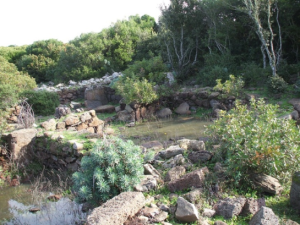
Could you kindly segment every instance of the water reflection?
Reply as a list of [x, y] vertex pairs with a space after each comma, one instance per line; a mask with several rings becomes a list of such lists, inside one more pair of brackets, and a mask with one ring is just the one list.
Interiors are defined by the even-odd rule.
[[67, 198], [62, 198], [56, 202], [47, 202], [41, 205], [40, 210], [42, 210], [35, 213], [29, 212], [29, 209], [34, 207], [30, 204], [29, 206], [12, 199], [8, 201], [9, 207], [9, 211], [12, 215], [13, 219], [7, 222], [4, 222], [5, 225], [36, 225], [34, 224], [41, 225], [68, 225], [83, 224], [86, 218], [86, 213], [81, 212], [82, 205], [76, 203]]

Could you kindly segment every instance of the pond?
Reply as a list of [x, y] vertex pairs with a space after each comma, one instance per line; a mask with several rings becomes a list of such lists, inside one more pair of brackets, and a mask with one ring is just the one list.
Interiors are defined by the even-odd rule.
[[196, 119], [192, 116], [178, 116], [178, 117], [141, 123], [136, 125], [137, 126], [124, 129], [120, 128], [121, 135], [127, 138], [131, 139], [137, 144], [142, 142], [156, 140], [162, 142], [167, 141], [171, 139], [176, 139], [184, 137], [190, 139], [198, 139], [201, 137], [205, 136], [204, 131], [206, 126], [212, 124], [212, 122]]
[[[44, 225], [54, 225], [58, 224], [60, 225], [65, 224], [63, 225], [83, 224], [87, 215], [81, 211], [82, 205], [76, 203], [67, 198], [61, 198], [56, 202], [52, 202], [45, 199], [52, 193], [40, 192], [39, 191], [38, 196], [33, 194], [30, 190], [30, 185], [21, 185], [16, 187], [4, 187], [0, 189], [0, 224], [11, 225], [31, 225], [35, 224]], [[34, 208], [38, 208], [41, 210], [32, 214], [29, 210]]]

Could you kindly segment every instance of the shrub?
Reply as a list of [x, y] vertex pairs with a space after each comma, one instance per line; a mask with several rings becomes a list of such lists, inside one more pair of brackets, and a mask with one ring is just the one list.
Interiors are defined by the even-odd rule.
[[134, 145], [132, 141], [124, 141], [116, 137], [98, 142], [90, 153], [90, 154], [83, 157], [81, 163], [81, 172], [75, 172], [72, 177], [75, 185], [73, 187], [77, 194], [77, 201], [105, 201], [125, 191], [131, 191], [134, 185], [138, 184], [139, 178], [143, 173], [143, 167], [141, 155], [141, 150], [138, 146]]
[[287, 90], [288, 86], [288, 85], [284, 80], [283, 78], [277, 75], [270, 77], [268, 81], [268, 90], [272, 93], [283, 93]]
[[236, 78], [234, 75], [230, 75], [229, 78], [229, 80], [226, 80], [222, 85], [221, 79], [217, 79], [216, 81], [217, 85], [213, 88], [214, 90], [219, 91], [223, 93], [224, 97], [227, 97], [231, 95], [238, 97], [242, 94], [242, 89], [244, 86], [244, 82], [242, 78], [240, 77]]
[[30, 90], [32, 91], [26, 91], [21, 94], [22, 97], [27, 98], [27, 102], [31, 105], [33, 110], [35, 114], [44, 115], [44, 116], [51, 115], [55, 113], [55, 109], [59, 104], [59, 97], [57, 93], [56, 92], [40, 91], [36, 91]]
[[208, 132], [220, 143], [221, 147], [216, 152], [215, 157], [219, 160], [224, 160], [227, 165], [227, 175], [232, 178], [236, 185], [241, 184], [240, 181], [244, 181], [248, 184], [248, 178], [250, 173], [263, 173], [277, 178], [281, 180], [286, 179], [290, 179], [292, 173], [299, 170], [300, 148], [299, 144], [300, 138], [299, 131], [292, 120], [279, 119], [276, 114], [279, 107], [269, 104], [267, 106], [263, 100], [259, 100], [258, 102], [252, 101], [250, 110], [246, 105], [242, 105], [237, 102], [236, 107], [227, 113], [223, 112], [223, 115], [214, 124], [209, 127]]
[[268, 77], [268, 73], [269, 75], [271, 71], [269, 67], [267, 68], [262, 68], [261, 66], [254, 62], [249, 62], [242, 64], [240, 68], [241, 73], [240, 73], [242, 77], [245, 82], [245, 86], [250, 86], [259, 87], [265, 85], [265, 82], [266, 84]]
[[140, 80], [134, 76], [132, 77], [125, 77], [120, 79], [114, 83], [113, 88], [116, 90], [117, 94], [121, 95], [123, 97], [126, 104], [133, 102], [144, 104], [148, 104], [151, 103], [157, 99], [158, 99], [158, 96], [154, 90], [151, 83], [147, 80], [143, 78]]
[[131, 65], [129, 65], [127, 69], [123, 72], [125, 75], [130, 77], [133, 73], [135, 76], [140, 78], [144, 78], [152, 82], [154, 82], [158, 83], [163, 82], [166, 76], [165, 73], [167, 71], [167, 67], [166, 66], [163, 62], [161, 57], [157, 56], [152, 58], [148, 60], [144, 59], [140, 61], [136, 61]]

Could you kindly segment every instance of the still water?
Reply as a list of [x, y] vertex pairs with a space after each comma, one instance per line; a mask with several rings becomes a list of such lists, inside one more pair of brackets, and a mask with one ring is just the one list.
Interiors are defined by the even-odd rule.
[[[0, 189], [0, 224], [11, 225], [66, 225], [83, 224], [87, 215], [81, 211], [82, 205], [76, 203], [67, 198], [61, 198], [59, 201], [55, 202], [46, 201], [47, 197], [51, 193], [43, 193], [39, 192], [37, 196], [33, 195], [29, 190], [29, 185], [22, 185], [15, 187], [4, 187]], [[32, 213], [28, 211], [33, 208], [39, 208], [40, 212]]]
[[211, 122], [199, 120], [191, 116], [182, 116], [173, 118], [142, 123], [138, 124], [134, 127], [124, 129], [120, 129], [120, 132], [124, 137], [133, 139], [136, 144], [147, 141], [153, 140], [157, 140], [162, 142], [166, 141], [170, 139], [175, 139], [183, 137], [190, 139], [197, 139], [201, 137], [205, 136], [204, 131], [206, 126], [211, 124]]

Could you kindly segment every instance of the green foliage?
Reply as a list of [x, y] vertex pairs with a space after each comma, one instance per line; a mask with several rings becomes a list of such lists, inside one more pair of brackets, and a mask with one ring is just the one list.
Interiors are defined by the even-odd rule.
[[131, 77], [125, 77], [120, 79], [116, 82], [114, 83], [113, 87], [116, 91], [117, 94], [121, 95], [124, 99], [125, 103], [128, 104], [134, 102], [144, 104], [149, 104], [158, 99], [158, 96], [152, 86], [154, 86], [144, 78], [140, 80], [134, 76]]
[[256, 63], [252, 62], [247, 62], [249, 63], [244, 63], [241, 65], [240, 74], [242, 78], [243, 78], [245, 82], [245, 86], [258, 87], [264, 86], [268, 79], [268, 74], [272, 73], [271, 72], [271, 70], [266, 68], [265, 70]]
[[129, 65], [127, 69], [123, 72], [125, 75], [130, 77], [134, 73], [136, 77], [140, 78], [144, 78], [152, 82], [160, 83], [164, 81], [166, 75], [164, 74], [167, 70], [166, 66], [163, 62], [161, 57], [157, 56], [152, 58], [148, 60], [144, 59], [140, 61], [136, 61], [131, 65]]
[[233, 75], [229, 75], [229, 80], [226, 80], [222, 85], [222, 81], [221, 79], [217, 79], [216, 81], [217, 85], [212, 90], [219, 91], [223, 94], [223, 97], [227, 97], [231, 96], [240, 97], [242, 93], [242, 90], [244, 86], [244, 82], [242, 78], [240, 77], [237, 78]]
[[287, 90], [288, 86], [288, 85], [284, 80], [283, 78], [277, 75], [273, 76], [271, 76], [268, 81], [268, 86], [267, 86], [269, 91], [272, 93], [283, 93]]
[[300, 138], [299, 131], [292, 120], [277, 119], [277, 111], [278, 107], [270, 104], [266, 105], [262, 99], [257, 102], [253, 100], [249, 110], [246, 105], [242, 105], [237, 102], [236, 107], [226, 114], [224, 113], [213, 125], [209, 127], [208, 133], [214, 137], [216, 141], [220, 143], [221, 147], [216, 152], [215, 158], [219, 159], [223, 159], [227, 165], [227, 174], [232, 180], [236, 186], [240, 185], [242, 181], [248, 182], [249, 174], [254, 173], [263, 173], [287, 181], [295, 171], [299, 170], [300, 149], [299, 144]]
[[141, 149], [137, 146], [134, 145], [132, 141], [124, 141], [116, 137], [100, 141], [99, 141], [89, 155], [84, 156], [81, 161], [81, 172], [75, 172], [72, 177], [74, 182], [74, 187], [73, 187], [77, 194], [77, 201], [94, 201], [98, 203], [101, 201], [106, 201], [122, 192], [132, 190], [134, 185], [138, 184], [140, 176], [143, 174], [143, 168], [141, 154]]
[[18, 96], [20, 92], [25, 90], [29, 90], [37, 86], [33, 78], [29, 77], [28, 75], [18, 71], [15, 65], [7, 61], [4, 57], [0, 56], [0, 136], [7, 126], [6, 119], [8, 112], [5, 108], [9, 108], [17, 102]]
[[56, 92], [40, 91], [35, 91], [31, 90], [29, 91], [25, 91], [21, 93], [21, 97], [27, 98], [27, 102], [31, 105], [33, 110], [35, 114], [47, 116], [48, 115], [52, 115], [55, 113], [55, 109], [59, 104], [59, 97], [57, 93]]
[[24, 55], [26, 54], [26, 46], [13, 46], [9, 47], [0, 47], [0, 56], [3, 56], [8, 62], [13, 63], [14, 63]]

